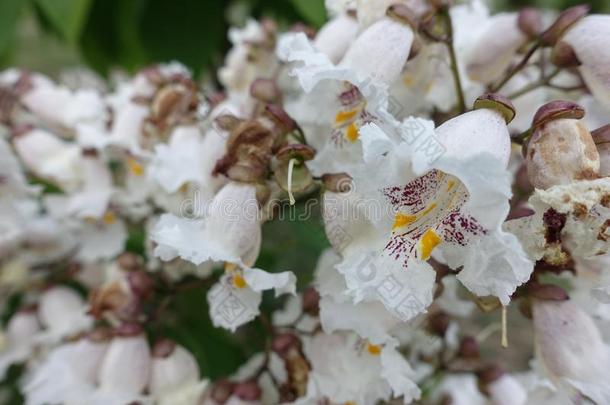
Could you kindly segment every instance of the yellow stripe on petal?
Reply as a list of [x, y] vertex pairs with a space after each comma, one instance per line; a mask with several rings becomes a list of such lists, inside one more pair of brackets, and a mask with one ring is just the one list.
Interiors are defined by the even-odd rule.
[[367, 344], [367, 349], [368, 353], [375, 356], [380, 355], [381, 351], [381, 347], [379, 345], [375, 345], [370, 343]]
[[144, 173], [144, 167], [138, 162], [134, 159], [132, 158], [128, 158], [127, 163], [129, 169], [133, 175], [138, 176], [138, 177], [143, 175]]
[[359, 135], [357, 126], [353, 123], [347, 127], [346, 134], [347, 139], [351, 142], [356, 142], [354, 141], [358, 140]]
[[432, 229], [428, 229], [423, 235], [420, 240], [418, 244], [418, 255], [421, 260], [427, 260], [430, 258], [431, 254], [435, 247], [439, 245], [442, 241], [439, 235]]
[[247, 283], [243, 277], [243, 276], [237, 274], [233, 276], [232, 279], [233, 284], [236, 288], [241, 289], [245, 288], [247, 285]]
[[435, 208], [437, 207], [437, 205], [436, 203], [432, 203], [419, 215], [424, 216], [425, 216], [429, 213]]
[[349, 110], [347, 111], [339, 111], [335, 117], [335, 121], [337, 124], [341, 124], [353, 119], [359, 112], [358, 110]]
[[397, 213], [392, 228], [393, 229], [399, 228], [410, 224], [416, 221], [417, 220], [417, 216], [416, 215]]
[[450, 191], [455, 185], [455, 181], [451, 180], [449, 181], [448, 182], [447, 187], [447, 191]]
[[109, 225], [113, 224], [116, 222], [116, 218], [115, 214], [109, 211], [105, 213], [102, 219], [104, 223], [104, 224]]

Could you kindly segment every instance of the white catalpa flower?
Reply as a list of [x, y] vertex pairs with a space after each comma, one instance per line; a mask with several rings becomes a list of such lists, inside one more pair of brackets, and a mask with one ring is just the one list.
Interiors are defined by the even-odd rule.
[[73, 290], [67, 287], [61, 286], [55, 286], [45, 291], [40, 297], [38, 305], [38, 316], [41, 323], [45, 328], [38, 338], [42, 342], [56, 342], [65, 337], [70, 336], [89, 329], [93, 322], [93, 320], [87, 313], [89, 309], [85, 300]]
[[335, 403], [341, 403], [374, 404], [381, 400], [402, 397], [402, 401], [406, 404], [420, 397], [420, 390], [412, 380], [414, 373], [410, 366], [394, 346], [389, 344], [383, 345], [375, 345], [350, 333], [335, 333], [330, 335], [324, 334], [318, 334], [310, 338], [303, 338], [304, 352], [311, 365], [307, 387], [306, 398], [313, 400], [331, 399]]
[[379, 126], [369, 125], [362, 128], [365, 165], [354, 177], [355, 191], [365, 206], [370, 225], [353, 228], [364, 233], [348, 233], [349, 239], [343, 251], [344, 261], [337, 267], [346, 278], [349, 293], [357, 300], [381, 300], [387, 308], [400, 318], [407, 320], [421, 312], [431, 303], [435, 275], [427, 261], [435, 250], [452, 268], [462, 267], [457, 279], [477, 295], [495, 295], [506, 305], [517, 286], [528, 280], [532, 267], [515, 237], [500, 230], [508, 209], [510, 175], [506, 170], [510, 149], [506, 122], [495, 110], [479, 109], [448, 121], [432, 133], [426, 123], [411, 119], [401, 126], [411, 138], [416, 129], [418, 136], [443, 145], [444, 153], [431, 162], [426, 162], [426, 154], [414, 152], [408, 138], [394, 142]]
[[12, 316], [6, 328], [5, 337], [6, 342], [0, 350], [0, 379], [4, 379], [6, 372], [11, 365], [24, 362], [29, 358], [35, 346], [35, 341], [41, 329], [41, 326], [35, 310], [27, 309], [18, 312]]
[[262, 300], [262, 291], [274, 289], [276, 297], [283, 294], [296, 294], [296, 277], [292, 272], [268, 273], [259, 269], [246, 267], [242, 270], [228, 266], [226, 273], [209, 291], [207, 297], [210, 308], [210, 316], [214, 325], [235, 331], [236, 328], [252, 320], [259, 314], [259, 307]]
[[23, 384], [23, 388], [26, 398], [26, 405], [42, 405], [52, 403], [60, 403], [68, 405], [75, 405], [85, 403], [94, 391], [98, 375], [98, 371], [108, 346], [107, 339], [99, 339], [92, 335], [92, 337], [85, 337], [73, 342], [66, 343], [52, 350], [42, 362], [29, 372]]

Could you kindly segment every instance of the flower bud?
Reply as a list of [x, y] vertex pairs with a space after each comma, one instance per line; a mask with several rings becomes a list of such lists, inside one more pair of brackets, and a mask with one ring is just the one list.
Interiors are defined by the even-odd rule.
[[233, 392], [234, 386], [235, 388], [235, 383], [225, 379], [214, 382], [211, 391], [210, 396], [212, 400], [219, 404], [223, 404], [229, 399]]
[[273, 80], [269, 79], [259, 78], [252, 82], [250, 89], [250, 95], [254, 98], [260, 101], [267, 103], [274, 103], [280, 100], [281, 96], [281, 92], [276, 84]]
[[285, 333], [276, 336], [273, 340], [272, 345], [272, 350], [282, 357], [286, 357], [293, 349], [299, 349], [301, 344], [299, 338], [295, 335], [291, 333]]
[[152, 294], [154, 287], [154, 282], [150, 275], [145, 271], [140, 270], [138, 271], [133, 271], [128, 273], [127, 277], [129, 285], [133, 293], [142, 298], [146, 298]]
[[576, 180], [598, 178], [600, 158], [591, 135], [584, 125], [578, 121], [584, 114], [584, 110], [579, 106], [573, 103], [565, 101], [553, 101], [541, 107], [535, 115], [532, 126], [534, 133], [527, 143], [525, 160], [530, 181], [537, 189], [546, 189], [555, 185], [568, 184]]
[[519, 29], [526, 35], [532, 38], [537, 37], [542, 30], [543, 27], [542, 16], [541, 12], [536, 8], [532, 7], [525, 7], [519, 11], [517, 21]]
[[322, 179], [323, 183], [326, 189], [332, 192], [339, 193], [343, 193], [348, 192], [352, 189], [353, 185], [353, 181], [351, 177], [346, 173], [338, 173], [334, 174], [323, 174]]
[[258, 384], [254, 381], [248, 381], [244, 382], [237, 383], [234, 389], [233, 394], [239, 398], [246, 401], [254, 401], [259, 400], [262, 394], [262, 391]]
[[100, 388], [108, 390], [136, 396], [142, 392], [146, 386], [149, 379], [151, 363], [150, 349], [146, 338], [138, 324], [124, 324], [116, 331], [116, 335], [112, 340], [105, 355], [100, 368], [99, 379]]
[[607, 383], [607, 368], [610, 361], [608, 350], [594, 321], [591, 317], [571, 301], [559, 301], [533, 300], [533, 313], [536, 351], [543, 368], [550, 374], [551, 379], [578, 391], [596, 403], [607, 403], [610, 396], [610, 388]]
[[42, 324], [47, 328], [62, 330], [66, 327], [69, 327], [76, 314], [84, 313], [85, 303], [83, 299], [73, 290], [67, 287], [59, 286], [55, 286], [45, 291], [40, 298], [38, 310], [38, 315]]
[[32, 310], [20, 310], [12, 316], [7, 326], [6, 336], [9, 347], [11, 346], [23, 344], [31, 340], [34, 335], [41, 329], [36, 312]]
[[427, 329], [433, 334], [440, 336], [444, 336], [449, 326], [451, 320], [448, 314], [444, 312], [440, 311], [429, 316], [428, 319]]
[[314, 44], [316, 48], [327, 56], [334, 64], [338, 63], [345, 54], [348, 48], [358, 35], [359, 29], [358, 20], [348, 13], [342, 13], [322, 26], [314, 40]]
[[318, 316], [319, 312], [319, 306], [320, 296], [317, 290], [313, 287], [308, 287], [303, 293], [302, 304], [302, 308], [304, 312], [309, 314], [313, 316]]
[[553, 64], [559, 67], [564, 68], [572, 67], [577, 66], [581, 64], [572, 46], [566, 42], [560, 41], [553, 47], [551, 56], [551, 60]]
[[200, 378], [198, 365], [193, 355], [181, 346], [177, 345], [173, 342], [166, 340], [161, 340], [154, 345], [153, 352], [153, 356], [150, 379], [148, 387], [153, 396], [173, 391], [186, 384], [195, 384]]
[[606, 177], [610, 176], [610, 124], [604, 126], [593, 131], [591, 134], [596, 145], [598, 152], [600, 156], [600, 165], [599, 176]]
[[521, 405], [525, 404], [528, 396], [525, 389], [515, 378], [508, 374], [504, 374], [494, 381], [487, 384], [486, 391], [490, 399], [491, 405]]
[[474, 359], [479, 358], [479, 345], [477, 341], [474, 337], [470, 336], [465, 336], [460, 342], [459, 349], [458, 353], [461, 358], [470, 359]]
[[541, 34], [541, 42], [545, 45], [551, 46], [556, 44], [557, 42], [566, 30], [578, 21], [587, 15], [590, 9], [590, 5], [579, 5], [570, 8], [562, 12], [548, 29]]
[[479, 389], [484, 393], [488, 393], [487, 389], [489, 385], [503, 377], [506, 373], [504, 369], [499, 366], [495, 365], [488, 365], [482, 369], [477, 372], [477, 374]]

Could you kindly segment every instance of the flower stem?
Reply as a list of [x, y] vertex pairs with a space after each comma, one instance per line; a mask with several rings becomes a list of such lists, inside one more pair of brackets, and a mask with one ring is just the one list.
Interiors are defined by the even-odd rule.
[[538, 88], [545, 86], [549, 86], [552, 79], [559, 74], [560, 70], [561, 69], [557, 69], [550, 74], [550, 75], [546, 77], [531, 83], [516, 91], [508, 96], [509, 99], [517, 98]]
[[540, 41], [536, 41], [533, 45], [524, 56], [522, 60], [516, 65], [511, 69], [509, 71], [505, 77], [496, 85], [491, 87], [490, 92], [496, 92], [502, 88], [513, 76], [524, 68], [527, 64], [529, 60], [533, 55], [539, 48], [541, 44]]
[[459, 71], [459, 67], [455, 50], [454, 43], [453, 25], [451, 17], [447, 9], [444, 14], [447, 32], [447, 39], [444, 41], [448, 48], [451, 64], [451, 69], [453, 77], [456, 94], [458, 101], [460, 114], [467, 111], [465, 99], [462, 83]]

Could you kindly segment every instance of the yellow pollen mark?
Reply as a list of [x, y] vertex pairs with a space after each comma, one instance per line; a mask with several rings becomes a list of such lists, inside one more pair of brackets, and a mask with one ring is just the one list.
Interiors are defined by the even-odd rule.
[[115, 223], [116, 222], [116, 218], [115, 214], [109, 211], [103, 215], [102, 221], [103, 219], [104, 224], [109, 225], [111, 225]]
[[91, 224], [93, 224], [97, 222], [97, 219], [95, 217], [91, 216], [86, 216], [82, 219], [87, 222]]
[[128, 167], [132, 174], [136, 176], [142, 176], [144, 173], [144, 167], [138, 162], [134, 159], [132, 158], [128, 158], [127, 163]]
[[343, 404], [344, 405], [357, 405], [357, 403], [353, 401], [348, 401]]
[[432, 203], [419, 215], [424, 216], [425, 216], [429, 213], [435, 208], [436, 208], [437, 204], [436, 203]]
[[455, 181], [451, 180], [449, 182], [448, 180], [447, 191], [450, 191], [455, 185]]
[[358, 113], [360, 111], [356, 110], [350, 110], [346, 111], [339, 111], [336, 116], [335, 121], [338, 124], [340, 124], [353, 119]]
[[228, 273], [234, 272], [239, 267], [235, 264], [230, 262], [225, 262], [224, 267], [225, 272]]
[[408, 87], [409, 87], [414, 83], [414, 79], [412, 74], [408, 73], [406, 73], [403, 77], [403, 83]]
[[233, 276], [232, 279], [233, 284], [236, 288], [241, 289], [245, 288], [247, 285], [246, 281], [245, 280], [241, 275], [237, 274]]
[[397, 213], [395, 217], [395, 220], [392, 229], [394, 229], [408, 225], [416, 221], [417, 220], [417, 216], [416, 215]]
[[353, 123], [347, 127], [346, 134], [347, 139], [351, 142], [355, 142], [358, 138], [359, 137], [358, 130], [357, 126]]
[[418, 244], [418, 248], [419, 258], [422, 260], [427, 260], [429, 259], [434, 248], [440, 244], [442, 240], [438, 234], [434, 230], [430, 228], [423, 235], [420, 240]]
[[371, 343], [367, 343], [367, 349], [368, 353], [375, 356], [380, 355], [381, 351], [381, 346], [372, 344]]
[[182, 184], [179, 189], [178, 191], [183, 194], [187, 193], [189, 185], [188, 186], [188, 182], [187, 182], [183, 184]]

